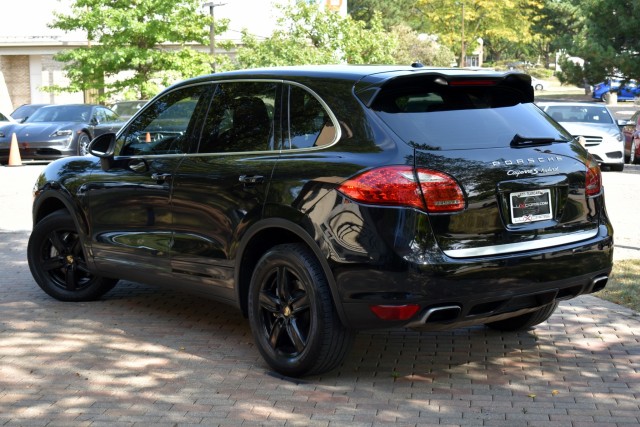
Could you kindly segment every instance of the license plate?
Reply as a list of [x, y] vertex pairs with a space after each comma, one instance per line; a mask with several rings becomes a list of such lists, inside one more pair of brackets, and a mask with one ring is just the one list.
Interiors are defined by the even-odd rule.
[[526, 191], [510, 193], [511, 209], [511, 219], [513, 224], [526, 223], [547, 220], [552, 218], [552, 214], [551, 193], [548, 189]]

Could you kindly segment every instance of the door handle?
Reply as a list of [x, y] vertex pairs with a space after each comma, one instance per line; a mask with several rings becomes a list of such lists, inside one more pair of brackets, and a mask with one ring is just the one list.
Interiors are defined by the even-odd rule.
[[239, 178], [239, 182], [243, 183], [244, 184], [253, 184], [262, 183], [264, 180], [264, 176], [258, 175], [249, 176], [245, 175], [241, 175]]
[[169, 173], [152, 173], [151, 178], [157, 182], [158, 184], [163, 183], [169, 179], [170, 179], [172, 175]]

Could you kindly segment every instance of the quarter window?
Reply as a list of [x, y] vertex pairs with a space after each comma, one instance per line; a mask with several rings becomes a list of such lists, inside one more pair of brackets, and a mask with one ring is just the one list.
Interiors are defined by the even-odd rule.
[[289, 86], [288, 97], [288, 107], [289, 125], [287, 135], [285, 139], [285, 149], [307, 148], [321, 146], [330, 144], [335, 140], [336, 130], [328, 116], [327, 112], [317, 98], [302, 88], [295, 86]]

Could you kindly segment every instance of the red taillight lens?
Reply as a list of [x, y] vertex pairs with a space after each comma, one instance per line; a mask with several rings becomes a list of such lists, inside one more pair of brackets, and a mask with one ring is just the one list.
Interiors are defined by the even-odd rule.
[[407, 320], [414, 316], [418, 310], [420, 306], [413, 304], [406, 305], [401, 305], [397, 306], [387, 305], [378, 305], [370, 307], [371, 311], [379, 318], [383, 320]]
[[602, 185], [602, 179], [601, 170], [597, 162], [590, 158], [589, 159], [586, 164], [586, 173], [585, 190], [588, 197], [592, 196], [596, 196], [601, 193]]
[[463, 210], [465, 205], [464, 196], [460, 187], [454, 179], [448, 175], [443, 173], [426, 169], [418, 169], [416, 175], [410, 166], [389, 166], [368, 171], [348, 180], [339, 186], [338, 190], [351, 199], [360, 203], [377, 205], [413, 207], [425, 211], [436, 213], [449, 213]]

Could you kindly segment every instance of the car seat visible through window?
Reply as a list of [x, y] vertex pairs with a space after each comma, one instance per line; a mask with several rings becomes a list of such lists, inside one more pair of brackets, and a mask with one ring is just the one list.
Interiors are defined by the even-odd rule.
[[267, 109], [263, 101], [257, 97], [243, 97], [235, 99], [231, 106], [232, 110], [232, 127], [220, 135], [216, 144], [219, 151], [229, 152], [238, 151], [258, 151], [267, 150], [271, 131], [270, 121]]

